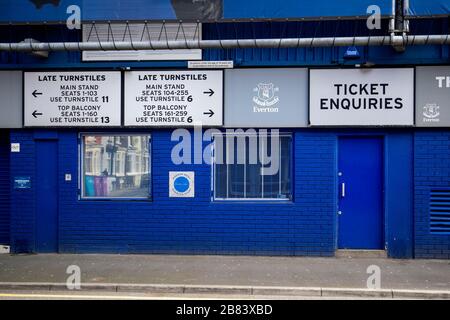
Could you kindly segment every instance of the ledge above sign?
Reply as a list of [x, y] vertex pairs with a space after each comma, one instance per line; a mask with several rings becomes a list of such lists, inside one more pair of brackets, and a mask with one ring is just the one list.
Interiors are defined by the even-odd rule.
[[202, 71], [185, 70], [181, 71], [133, 71], [125, 72], [125, 126], [146, 126], [181, 127], [198, 125], [207, 126], [222, 126], [223, 122], [223, 71]]
[[271, 69], [237, 69], [225, 71], [225, 127], [277, 128], [298, 127], [308, 127], [308, 70], [301, 68], [273, 68]]

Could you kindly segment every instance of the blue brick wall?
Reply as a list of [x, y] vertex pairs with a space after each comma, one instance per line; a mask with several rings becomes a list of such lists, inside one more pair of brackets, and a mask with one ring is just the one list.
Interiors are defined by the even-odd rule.
[[[152, 136], [152, 201], [86, 201], [78, 199], [78, 132], [67, 130], [50, 133], [49, 138], [58, 138], [59, 156], [58, 170], [59, 188], [58, 194], [59, 208], [59, 251], [70, 253], [104, 252], [139, 253], [229, 254], [334, 256], [336, 237], [336, 150], [338, 131], [304, 129], [293, 130], [294, 198], [292, 203], [211, 202], [211, 168], [208, 164], [172, 166], [170, 158], [171, 149], [177, 142], [170, 142], [171, 130], [150, 130]], [[416, 258], [450, 258], [450, 236], [436, 236], [429, 233], [428, 199], [431, 187], [450, 187], [450, 132], [436, 130], [430, 131], [420, 130], [412, 134], [414, 147], [414, 221], [414, 253]], [[46, 138], [31, 130], [16, 130], [11, 132], [11, 142], [21, 142], [21, 152], [11, 154], [11, 179], [15, 176], [31, 176], [32, 188], [28, 190], [11, 190], [11, 241], [15, 252], [34, 252], [35, 198], [35, 173], [39, 166], [35, 162], [35, 137]], [[396, 168], [404, 161], [413, 163], [408, 154], [410, 149], [405, 142], [410, 141], [408, 132], [384, 133], [387, 138], [386, 173], [389, 178], [387, 182], [386, 214], [388, 251], [392, 257], [408, 257], [410, 248], [408, 242], [412, 235], [403, 224], [413, 210], [408, 204], [411, 198], [406, 190], [405, 195], [398, 194], [398, 186], [405, 192], [404, 177], [410, 171], [406, 170], [400, 174]], [[168, 197], [168, 173], [172, 171], [195, 171], [195, 199], [172, 199]], [[72, 181], [64, 182], [65, 173], [72, 173]], [[400, 146], [404, 151], [394, 153]]]
[[9, 245], [10, 243], [10, 193], [9, 156], [9, 131], [3, 129], [0, 133], [0, 244]]
[[[230, 254], [298, 255], [321, 256], [332, 256], [335, 249], [335, 153], [336, 136], [327, 132], [299, 131], [294, 132], [294, 201], [290, 203], [245, 203], [239, 202], [223, 203], [211, 202], [211, 168], [208, 164], [173, 166], [170, 158], [171, 148], [177, 142], [170, 142], [170, 131], [152, 131], [152, 163], [153, 189], [151, 202], [139, 201], [92, 201], [78, 200], [78, 140], [78, 133], [74, 131], [62, 131], [58, 132], [59, 154], [59, 251], [71, 253], [104, 252], [141, 253]], [[29, 190], [14, 190], [13, 210], [13, 242], [15, 251], [33, 250], [34, 200], [34, 187]], [[12, 132], [11, 139], [22, 144], [22, 152], [13, 156], [12, 175], [31, 175], [33, 180], [35, 169], [33, 131]], [[195, 171], [195, 199], [169, 199], [168, 194], [168, 176], [170, 170]], [[71, 182], [64, 182], [64, 173], [71, 173], [74, 178]]]
[[434, 235], [429, 233], [429, 198], [430, 190], [435, 187], [450, 187], [450, 133], [448, 130], [442, 131], [437, 130], [433, 131], [420, 131], [415, 133], [415, 234], [415, 258], [437, 258], [450, 259], [450, 235]]
[[35, 204], [35, 193], [34, 188], [36, 164], [35, 161], [35, 149], [34, 140], [32, 132], [25, 130], [21, 131], [13, 130], [10, 136], [11, 143], [20, 143], [20, 153], [11, 153], [10, 162], [10, 167], [11, 181], [16, 176], [27, 176], [31, 177], [32, 189], [17, 189], [11, 188], [11, 241], [12, 249], [17, 252], [33, 252], [34, 248]]

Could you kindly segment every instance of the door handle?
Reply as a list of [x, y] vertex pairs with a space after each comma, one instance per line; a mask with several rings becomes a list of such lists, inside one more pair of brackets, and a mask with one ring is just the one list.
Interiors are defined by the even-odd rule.
[[343, 197], [344, 199], [346, 192], [346, 187], [344, 181], [341, 185], [341, 197]]

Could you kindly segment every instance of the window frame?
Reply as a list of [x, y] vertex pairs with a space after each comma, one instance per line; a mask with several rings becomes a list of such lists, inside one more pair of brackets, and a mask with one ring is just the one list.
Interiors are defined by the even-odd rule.
[[[78, 136], [78, 180], [78, 199], [81, 201], [142, 201], [147, 202], [152, 201], [153, 186], [152, 163], [152, 134], [148, 132], [105, 132], [80, 132]], [[148, 170], [149, 168], [148, 177], [148, 197], [91, 197], [83, 195], [85, 191], [84, 182], [84, 163], [85, 165], [84, 156], [84, 136], [90, 136], [144, 136], [148, 136]]]
[[[291, 143], [289, 152], [289, 156], [290, 162], [289, 161], [290, 173], [290, 197], [286, 198], [263, 198], [265, 197], [257, 198], [221, 198], [216, 196], [216, 187], [215, 183], [216, 179], [215, 148], [215, 144], [214, 137], [220, 133], [213, 133], [212, 138], [213, 138], [211, 152], [211, 200], [214, 202], [264, 202], [287, 203], [292, 203], [294, 200], [294, 171], [294, 135], [290, 132], [279, 132], [279, 137], [289, 137]], [[224, 137], [229, 136], [248, 136], [248, 133], [235, 132], [233, 133], [221, 132], [220, 135]], [[265, 135], [270, 138], [270, 134], [269, 132]], [[257, 133], [257, 137], [258, 135], [261, 133]], [[281, 157], [281, 151], [280, 153], [280, 159]]]

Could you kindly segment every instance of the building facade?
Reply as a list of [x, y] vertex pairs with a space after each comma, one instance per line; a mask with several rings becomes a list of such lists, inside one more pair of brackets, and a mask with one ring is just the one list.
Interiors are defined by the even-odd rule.
[[[101, 51], [49, 51], [47, 54], [0, 50], [0, 243], [9, 246], [12, 253], [171, 253], [171, 254], [236, 254], [236, 255], [334, 256], [338, 249], [384, 250], [390, 258], [450, 258], [450, 51], [446, 44], [409, 45], [399, 50], [390, 45], [169, 50], [157, 54], [132, 51], [107, 53]], [[157, 1], [153, 4], [138, 3], [149, 11], [158, 2], [156, 16], [143, 17], [145, 10], [125, 9], [113, 0], [106, 10], [103, 1], [80, 2], [83, 29], [68, 30], [66, 24], [56, 22], [67, 18], [66, 2], [12, 1], [1, 16], [0, 43], [18, 43], [30, 38], [41, 42], [99, 42], [99, 37], [137, 38], [137, 42], [148, 31], [171, 41], [189, 32], [194, 40], [388, 36], [392, 16], [392, 1], [380, 4], [381, 28], [368, 30], [366, 17], [370, 4], [363, 1], [353, 7], [332, 7], [336, 1], [324, 1], [324, 6], [291, 1], [281, 9], [268, 0], [265, 7], [248, 0], [248, 4], [238, 4], [236, 1], [213, 1], [210, 7], [183, 7], [176, 0], [174, 6]], [[410, 1], [409, 35], [447, 35], [450, 32], [447, 6], [430, 6], [421, 0]], [[200, 24], [191, 17], [208, 12]], [[189, 21], [180, 32], [180, 16]], [[158, 20], [148, 27], [144, 19]], [[106, 21], [119, 17], [112, 27]], [[188, 61], [199, 63], [191, 69]]]

